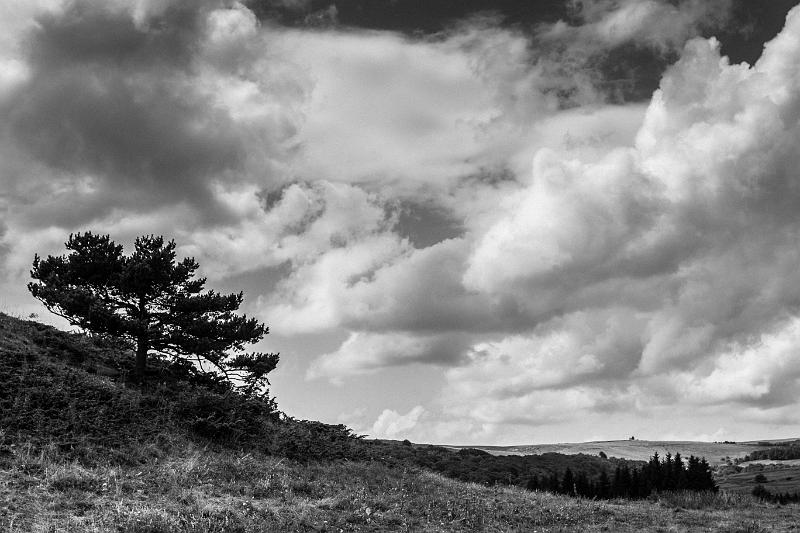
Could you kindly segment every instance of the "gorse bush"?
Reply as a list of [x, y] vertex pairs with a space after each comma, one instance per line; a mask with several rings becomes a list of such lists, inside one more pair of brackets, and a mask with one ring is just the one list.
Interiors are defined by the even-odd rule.
[[274, 431], [270, 436], [267, 451], [277, 455], [300, 461], [348, 459], [352, 460], [368, 458], [369, 454], [360, 437], [354, 434], [350, 429], [343, 425], [330, 425], [315, 421], [301, 420], [290, 418], [285, 418], [282, 423], [274, 427]]

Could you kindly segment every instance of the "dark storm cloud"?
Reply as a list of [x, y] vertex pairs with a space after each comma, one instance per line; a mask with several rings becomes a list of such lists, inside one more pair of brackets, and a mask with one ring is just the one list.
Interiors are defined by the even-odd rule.
[[544, 22], [554, 22], [570, 15], [564, 0], [542, 0], [536, 1], [514, 0], [340, 0], [336, 1], [322, 0], [293, 1], [289, 0], [252, 0], [247, 4], [262, 17], [276, 18], [289, 25], [303, 25], [310, 14], [324, 12], [331, 6], [336, 7], [338, 21], [342, 26], [403, 32], [414, 35], [430, 34], [442, 31], [457, 21], [479, 13], [492, 13], [498, 15], [505, 23], [529, 27]]
[[[276, 21], [291, 26], [337, 25], [341, 27], [396, 31], [419, 38], [443, 35], [463, 21], [479, 15], [492, 15], [494, 23], [524, 31], [534, 39], [537, 50], [552, 62], [548, 74], [556, 80], [553, 89], [566, 106], [581, 105], [579, 86], [564, 87], [564, 79], [574, 75], [576, 69], [583, 71], [585, 80], [590, 80], [612, 103], [647, 101], [658, 86], [662, 71], [680, 57], [678, 53], [685, 39], [692, 36], [717, 37], [722, 44], [722, 51], [735, 63], [746, 61], [752, 63], [760, 56], [763, 45], [781, 30], [786, 12], [798, 2], [794, 0], [778, 0], [771, 2], [755, 2], [751, 0], [716, 0], [701, 2], [694, 0], [668, 0], [638, 3], [664, 7], [677, 11], [703, 10], [703, 15], [669, 47], [635, 38], [604, 46], [581, 47], [579, 58], [536, 38], [556, 22], [575, 31], [562, 44], [571, 45], [575, 34], [607, 13], [618, 11], [626, 2], [603, 0], [357, 0], [252, 0], [247, 4], [263, 19]], [[659, 29], [643, 27], [642, 36], [657, 35]], [[683, 21], [666, 21], [669, 25], [680, 27]]]
[[[732, 63], [748, 62], [752, 64], [760, 57], [764, 44], [776, 36], [783, 26], [787, 12], [797, 4], [797, 0], [779, 0], [772, 2], [755, 2], [751, 0], [679, 0], [656, 2], [646, 2], [598, 0], [575, 0], [565, 3], [568, 12], [560, 23], [566, 31], [553, 44], [544, 39], [537, 39], [536, 46], [544, 49], [556, 45], [556, 49], [550, 52], [560, 65], [572, 64], [586, 72], [586, 76], [606, 95], [608, 101], [618, 103], [649, 100], [666, 68], [678, 60], [683, 43], [690, 37], [714, 37], [720, 41], [723, 55], [728, 55]], [[619, 41], [589, 46], [580, 43], [576, 51], [572, 46], [584, 34], [609, 14], [615, 17], [611, 33], [624, 34], [620, 27], [643, 13], [647, 8], [654, 8], [649, 19], [645, 16], [639, 34], [634, 33]], [[548, 24], [534, 25], [534, 36], [541, 36], [553, 27]], [[627, 6], [635, 7], [627, 17], [615, 16]], [[693, 15], [687, 20], [680, 16], [670, 17], [681, 13]]]
[[453, 219], [447, 211], [434, 205], [428, 205], [407, 201], [400, 204], [396, 230], [400, 236], [408, 238], [415, 248], [425, 248], [448, 239], [457, 238], [463, 236], [464, 230], [459, 221]]
[[184, 94], [176, 94], [178, 88], [157, 79], [131, 80], [128, 74], [83, 65], [56, 72], [49, 71], [35, 78], [13, 102], [9, 125], [18, 142], [39, 160], [59, 169], [77, 173], [99, 174], [107, 178], [110, 185], [136, 189], [137, 193], [154, 194], [165, 202], [189, 195], [199, 199], [206, 193], [204, 181], [213, 174], [238, 167], [244, 154], [223, 113], [209, 113], [209, 104], [201, 99], [193, 101]]
[[202, 15], [211, 2], [202, 2], [170, 5], [163, 13], [148, 16], [137, 23], [132, 12], [116, 6], [81, 0], [72, 3], [63, 12], [44, 14], [37, 19], [37, 27], [30, 36], [30, 56], [38, 67], [44, 69], [67, 68], [79, 64], [98, 64], [130, 68], [136, 66], [150, 69], [158, 65], [174, 68], [188, 68], [198, 36], [202, 28]]
[[63, 176], [90, 176], [97, 181], [93, 194], [99, 204], [153, 206], [185, 199], [213, 212], [214, 202], [208, 186], [209, 180], [242, 167], [246, 155], [243, 142], [228, 114], [215, 106], [208, 96], [197, 90], [193, 63], [202, 33], [201, 15], [207, 7], [193, 4], [170, 6], [164, 12], [136, 21], [129, 11], [92, 2], [75, 2], [63, 12], [43, 16], [27, 40], [30, 78], [4, 102], [7, 130], [22, 150]]

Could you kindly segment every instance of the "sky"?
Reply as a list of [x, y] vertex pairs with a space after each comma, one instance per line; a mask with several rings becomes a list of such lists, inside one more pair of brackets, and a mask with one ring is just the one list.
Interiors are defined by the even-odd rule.
[[361, 435], [433, 443], [501, 445], [621, 439], [749, 440], [800, 436], [800, 50], [800, 9], [794, 0], [255, 0], [244, 2], [221, 0], [0, 0], [0, 310], [64, 326], [26, 291], [33, 254], [62, 254], [70, 232], [106, 233], [129, 250], [136, 235], [155, 234], [176, 239], [179, 257], [195, 256], [211, 289], [246, 293], [242, 311], [267, 323], [271, 333], [254, 349], [282, 353], [271, 387], [281, 409], [293, 417], [346, 424]]

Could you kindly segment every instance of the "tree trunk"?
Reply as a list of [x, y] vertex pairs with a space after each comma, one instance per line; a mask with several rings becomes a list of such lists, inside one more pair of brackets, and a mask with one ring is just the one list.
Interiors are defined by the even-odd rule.
[[148, 327], [149, 323], [147, 313], [146, 302], [144, 296], [140, 296], [138, 305], [139, 309], [139, 329], [137, 337], [137, 347], [134, 374], [134, 378], [137, 383], [143, 384], [145, 380], [145, 374], [147, 362], [147, 356], [149, 348], [149, 344]]
[[134, 376], [135, 382], [142, 384], [145, 380], [145, 373], [147, 361], [147, 354], [149, 349], [147, 335], [140, 335], [137, 341], [137, 347], [135, 365]]

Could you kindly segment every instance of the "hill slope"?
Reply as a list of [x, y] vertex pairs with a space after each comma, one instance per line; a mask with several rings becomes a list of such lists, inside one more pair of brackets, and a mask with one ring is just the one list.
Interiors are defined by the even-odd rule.
[[[47, 450], [31, 452], [24, 446], [8, 455], [0, 472], [0, 531], [76, 531], [141, 533], [176, 532], [390, 531], [712, 531], [738, 532], [788, 531], [795, 527], [799, 515], [795, 506], [778, 507], [752, 503], [750, 499], [717, 497], [708, 502], [666, 496], [655, 502], [595, 502], [512, 488], [489, 487], [459, 482], [416, 470], [403, 471], [375, 462], [343, 462], [302, 464], [256, 454], [213, 451], [190, 445], [136, 467], [109, 463], [87, 466]], [[705, 509], [691, 509], [700, 504]]]
[[419, 448], [437, 459], [438, 450], [366, 441], [352, 438], [346, 428], [280, 418], [269, 403], [252, 401], [227, 393], [186, 369], [163, 361], [155, 363], [150, 386], [144, 389], [125, 387], [124, 380], [130, 354], [123, 348], [0, 314], [0, 531], [240, 532], [279, 531], [643, 531], [679, 530], [738, 531], [789, 530], [800, 518], [797, 506], [777, 507], [757, 503], [747, 496], [662, 495], [647, 502], [595, 502], [501, 486], [490, 486], [455, 481], [411, 465], [407, 459]]

